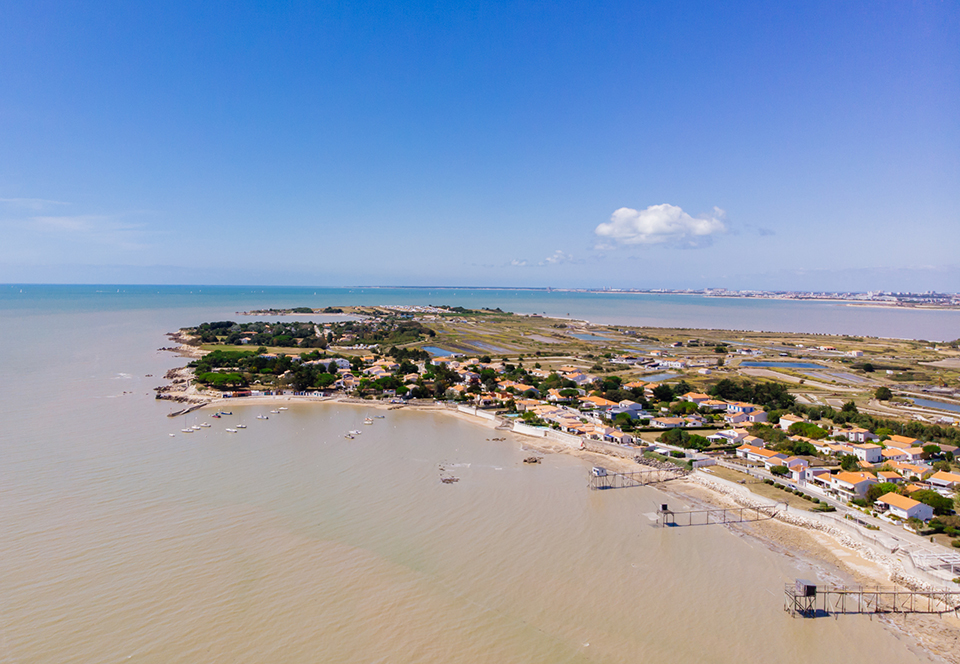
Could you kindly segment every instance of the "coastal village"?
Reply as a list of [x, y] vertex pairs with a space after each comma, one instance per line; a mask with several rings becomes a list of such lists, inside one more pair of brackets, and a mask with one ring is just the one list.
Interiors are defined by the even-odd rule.
[[[933, 541], [913, 562], [942, 579], [960, 579], [960, 522], [955, 512], [960, 482], [957, 448], [960, 444], [960, 353], [956, 342], [945, 344], [865, 338], [597, 326], [581, 321], [439, 306], [389, 306], [243, 312], [249, 322], [220, 321], [184, 329], [171, 336], [194, 361], [168, 375], [172, 383], [157, 389], [157, 397], [187, 404], [283, 394], [304, 399], [351, 398], [405, 407], [442, 402], [522, 435], [651, 465], [696, 469], [810, 512], [840, 514], [870, 530], [909, 531]], [[311, 315], [311, 321], [260, 322], [262, 316], [290, 317]]]

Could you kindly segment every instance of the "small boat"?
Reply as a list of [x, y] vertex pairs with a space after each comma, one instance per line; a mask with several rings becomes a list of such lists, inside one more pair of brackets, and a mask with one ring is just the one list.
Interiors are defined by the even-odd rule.
[[280, 407], [279, 406], [278, 411], [285, 411], [289, 409], [286, 407]]
[[258, 416], [257, 414], [257, 419], [265, 420], [269, 419], [269, 417], [265, 415], [259, 414]]
[[369, 418], [366, 418], [363, 423], [365, 425], [371, 425], [373, 424], [373, 420]]
[[281, 411], [277, 410], [271, 410], [270, 413], [275, 414], [277, 414]]
[[355, 437], [355, 436], [348, 434], [343, 437], [346, 439], [354, 439]]
[[230, 433], [237, 433], [237, 429], [233, 428], [226, 428], [226, 431]]
[[238, 424], [237, 427], [239, 429], [243, 429], [247, 428], [245, 424]]
[[175, 437], [175, 434], [174, 433], [170, 433], [169, 435], [168, 433], [169, 437]]
[[204, 422], [200, 424], [201, 427], [208, 428], [212, 426], [209, 423], [205, 422]]
[[378, 419], [383, 419], [386, 417], [383, 415], [376, 415], [375, 418]]
[[201, 427], [197, 425], [192, 425], [190, 428], [195, 431], [197, 431], [201, 430]]
[[221, 415], [232, 415], [232, 411], [225, 411], [221, 410], [219, 413]]
[[355, 435], [359, 435], [362, 434], [362, 431], [358, 430], [352, 430], [348, 433]]
[[221, 418], [220, 414], [216, 413], [211, 416], [214, 418], [219, 419]]
[[186, 428], [181, 430], [184, 433], [193, 433], [193, 430], [189, 428]]

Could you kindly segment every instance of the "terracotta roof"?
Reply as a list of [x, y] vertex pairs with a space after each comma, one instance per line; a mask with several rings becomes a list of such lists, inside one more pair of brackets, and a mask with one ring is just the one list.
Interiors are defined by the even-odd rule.
[[874, 476], [868, 473], [860, 472], [841, 472], [834, 476], [834, 478], [840, 481], [848, 483], [852, 485], [856, 485], [864, 481], [877, 480]]
[[951, 482], [960, 483], [960, 474], [953, 473], [944, 471], [938, 471], [929, 478], [927, 479], [931, 480], [935, 479], [947, 482]]
[[897, 507], [906, 511], [911, 509], [922, 503], [915, 500], [899, 494], [891, 492], [879, 497], [876, 502], [880, 502]]

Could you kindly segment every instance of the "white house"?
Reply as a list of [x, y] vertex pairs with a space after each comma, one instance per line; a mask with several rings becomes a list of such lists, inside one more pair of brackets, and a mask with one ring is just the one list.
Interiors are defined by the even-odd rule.
[[847, 429], [836, 427], [832, 431], [832, 436], [845, 436], [850, 442], [861, 443], [870, 442], [879, 438], [875, 435], [868, 430], [860, 427], [855, 427]]
[[651, 421], [652, 426], [656, 428], [668, 429], [669, 428], [676, 428], [686, 426], [687, 422], [684, 418], [676, 417], [663, 417], [659, 418], [656, 418]]
[[928, 478], [930, 484], [940, 488], [953, 489], [960, 487], [960, 474], [943, 471], [938, 471]]
[[750, 436], [746, 430], [738, 429], [727, 429], [715, 433], [706, 437], [712, 442], [722, 442], [727, 444], [740, 443]]
[[759, 462], [766, 464], [767, 460], [774, 459], [781, 461], [787, 458], [785, 454], [749, 445], [742, 445], [736, 449], [736, 456], [752, 461]]
[[854, 498], [864, 498], [869, 487], [877, 483], [876, 477], [871, 474], [864, 472], [841, 472], [831, 477], [831, 489], [845, 499], [850, 500]]
[[863, 444], [851, 444], [850, 447], [857, 458], [871, 464], [879, 462], [882, 458], [882, 453], [883, 449], [878, 445], [869, 443]]
[[794, 415], [785, 415], [780, 418], [778, 424], [779, 428], [785, 431], [789, 429], [793, 424], [805, 422], [804, 418]]
[[784, 458], [770, 457], [764, 461], [765, 468], [769, 470], [774, 466], [781, 465], [786, 467], [791, 471], [798, 470], [798, 471], [806, 469], [808, 462], [797, 457], [790, 457]]
[[933, 508], [925, 504], [904, 496], [892, 492], [880, 497], [876, 502], [887, 506], [887, 511], [891, 514], [899, 517], [903, 519], [916, 518], [922, 521], [927, 521], [933, 517]]

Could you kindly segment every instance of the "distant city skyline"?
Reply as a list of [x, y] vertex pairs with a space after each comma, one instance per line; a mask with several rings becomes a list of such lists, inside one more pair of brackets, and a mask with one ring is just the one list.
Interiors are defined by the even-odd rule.
[[0, 40], [0, 281], [10, 283], [246, 284], [331, 286], [463, 284], [510, 287], [956, 292], [960, 282], [960, 5], [924, 1], [912, 3], [698, 3], [562, 2], [544, 8], [518, 3], [350, 3], [345, 6], [266, 6], [241, 2], [218, 8], [197, 3], [33, 5], [5, 2]]

